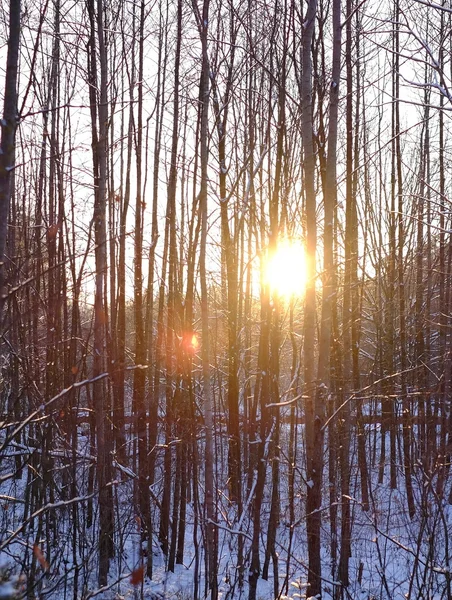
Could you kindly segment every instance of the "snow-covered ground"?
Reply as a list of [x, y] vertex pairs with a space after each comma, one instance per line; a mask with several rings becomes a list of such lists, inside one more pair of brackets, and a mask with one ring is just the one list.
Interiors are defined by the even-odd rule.
[[[38, 472], [33, 474], [32, 450], [39, 456], [40, 449], [11, 444], [4, 453], [1, 464], [0, 507], [0, 598], [86, 599], [95, 597], [110, 600], [141, 598], [151, 600], [191, 600], [208, 597], [205, 582], [202, 504], [196, 518], [194, 501], [188, 503], [183, 565], [176, 565], [174, 573], [167, 572], [167, 562], [155, 534], [152, 557], [153, 567], [152, 580], [145, 577], [142, 568], [146, 553], [142, 551], [140, 525], [133, 502], [134, 473], [131, 468], [117, 466], [114, 473], [113, 490], [115, 510], [115, 557], [111, 560], [108, 586], [100, 590], [97, 584], [97, 496], [88, 497], [90, 472], [95, 459], [91, 456], [87, 438], [82, 430], [77, 455], [77, 498], [70, 494], [70, 477], [63, 467], [65, 459], [64, 447], [55, 451], [53, 491], [45, 494], [46, 501], [40, 506], [33, 506], [34, 517], [30, 517], [30, 489], [39, 481]], [[437, 470], [427, 474], [420, 463], [414, 468], [416, 513], [413, 519], [409, 518], [402, 470], [398, 466], [398, 489], [391, 490], [388, 483], [389, 467], [385, 471], [385, 483], [377, 484], [379, 465], [370, 465], [371, 499], [369, 510], [363, 511], [359, 496], [359, 476], [353, 447], [350, 496], [352, 525], [350, 583], [343, 598], [391, 600], [413, 599], [442, 600], [451, 598], [449, 538], [452, 541], [452, 510], [446, 494], [437, 496]], [[248, 573], [252, 527], [252, 494], [244, 501], [245, 513], [239, 520], [236, 506], [228, 502], [226, 489], [219, 486], [217, 492], [218, 528], [218, 587], [221, 600], [248, 598]], [[296, 496], [292, 543], [288, 554], [290, 526], [287, 481], [287, 462], [281, 459], [280, 519], [277, 536], [279, 598], [287, 600], [307, 597], [307, 548], [305, 524], [305, 483], [302, 476], [303, 447], [300, 447], [300, 475], [296, 479]], [[330, 525], [330, 510], [325, 466], [325, 480], [322, 517], [323, 598], [334, 600], [338, 588], [337, 565], [333, 565], [331, 548], [334, 541]], [[261, 566], [264, 558], [270, 503], [270, 465], [268, 465], [267, 488], [262, 511]], [[257, 600], [271, 600], [274, 596], [273, 567], [271, 562], [268, 580], [258, 579]], [[13, 474], [15, 453], [28, 458], [28, 465], [17, 479], [7, 474]], [[239, 533], [244, 541], [243, 585], [240, 585], [237, 559]], [[158, 528], [158, 506], [153, 502], [154, 529]], [[338, 496], [338, 536], [335, 541], [340, 545], [340, 500]], [[217, 480], [224, 481], [223, 466], [218, 465]], [[89, 527], [90, 500], [93, 508], [92, 523]], [[153, 487], [157, 492], [160, 484], [157, 480]], [[36, 574], [30, 583], [31, 571]]]

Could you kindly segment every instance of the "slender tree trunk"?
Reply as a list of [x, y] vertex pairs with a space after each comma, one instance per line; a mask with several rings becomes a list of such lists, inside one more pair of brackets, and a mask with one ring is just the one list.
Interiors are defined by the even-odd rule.
[[[180, 440], [180, 419], [181, 399], [178, 369], [174, 368], [176, 363], [179, 369], [181, 365], [180, 353], [177, 348], [176, 334], [178, 325], [178, 316], [180, 316], [179, 301], [177, 251], [176, 226], [176, 198], [178, 167], [177, 162], [179, 131], [179, 102], [179, 79], [181, 52], [182, 22], [182, 1], [178, 0], [177, 9], [177, 29], [175, 63], [174, 81], [172, 138], [170, 170], [168, 184], [169, 238], [168, 289], [168, 316], [167, 339], [167, 369], [168, 373], [167, 386], [167, 404], [172, 401], [171, 417], [176, 439]], [[176, 467], [178, 471], [174, 482], [173, 503], [173, 518], [169, 560], [169, 569], [174, 571], [177, 535], [177, 517], [179, 513], [181, 465], [180, 452], [180, 446], [176, 451]], [[171, 471], [167, 475], [171, 480]], [[165, 469], [165, 483], [166, 481], [167, 473]]]
[[[147, 449], [147, 414], [145, 402], [146, 356], [145, 326], [143, 304], [143, 281], [142, 266], [143, 244], [143, 216], [145, 199], [143, 195], [143, 93], [144, 61], [144, 35], [145, 13], [144, 0], [141, 0], [139, 18], [138, 83], [137, 127], [135, 132], [136, 172], [135, 232], [134, 247], [134, 308], [135, 330], [135, 364], [133, 394], [133, 406], [136, 423], [136, 433], [138, 441], [138, 503], [142, 527], [142, 541], [147, 543], [147, 556], [152, 557], [152, 539], [149, 492], [149, 479]], [[152, 572], [152, 565], [148, 562], [146, 571], [149, 576]]]
[[201, 40], [202, 62], [199, 95], [200, 125], [200, 178], [199, 203], [201, 227], [200, 238], [199, 270], [201, 293], [201, 321], [202, 335], [201, 346], [205, 435], [205, 503], [206, 515], [205, 528], [206, 550], [206, 583], [211, 595], [212, 600], [216, 600], [218, 595], [218, 583], [217, 578], [218, 568], [215, 525], [216, 521], [214, 471], [213, 420], [213, 407], [210, 366], [210, 335], [208, 292], [206, 266], [208, 219], [208, 123], [210, 92], [209, 79], [208, 38], [209, 14], [210, 0], [204, 0], [201, 14], [194, 0], [193, 7]]
[[315, 157], [313, 143], [312, 71], [311, 48], [314, 32], [317, 0], [309, 0], [304, 18], [302, 41], [302, 73], [301, 77], [302, 127], [302, 136], [306, 217], [307, 283], [305, 305], [304, 353], [305, 405], [306, 458], [307, 464], [306, 479], [307, 483], [306, 494], [306, 525], [308, 544], [308, 595], [321, 597], [321, 546], [320, 542], [321, 524], [321, 490], [323, 466], [323, 403], [316, 404], [315, 359], [316, 305], [316, 259], [317, 237], [316, 214], [315, 173]]
[[[398, 136], [396, 110], [397, 103], [398, 55], [396, 49], [398, 25], [397, 20], [399, 15], [397, 7], [394, 26], [394, 68], [392, 74], [392, 93], [393, 97], [391, 130], [392, 134], [391, 147], [392, 156], [391, 175], [391, 207], [389, 241], [389, 279], [388, 284], [389, 288], [388, 307], [386, 326], [387, 342], [387, 375], [393, 375], [396, 367], [395, 357], [396, 345], [395, 334], [397, 297], [396, 293], [397, 277], [397, 218], [396, 211], [398, 207], [396, 189], [397, 170], [396, 163], [396, 140]], [[390, 484], [392, 490], [397, 488], [397, 442], [396, 403], [394, 399], [394, 382], [391, 376], [385, 384], [388, 407], [390, 452]]]
[[[163, 113], [165, 100], [165, 82], [167, 58], [167, 36], [163, 21], [162, 6], [159, 5], [159, 39], [158, 68], [155, 129], [153, 176], [151, 240], [149, 252], [148, 273], [148, 294], [146, 319], [147, 327], [146, 339], [148, 344], [148, 372], [150, 399], [149, 414], [149, 483], [153, 485], [155, 474], [156, 450], [158, 430], [158, 411], [160, 391], [159, 381], [160, 377], [160, 355], [161, 351], [163, 296], [159, 299], [157, 320], [157, 336], [154, 332], [154, 288], [156, 247], [159, 235], [158, 216], [159, 181]], [[162, 272], [166, 269], [162, 264]]]
[[[356, 20], [356, 99], [354, 137], [353, 196], [356, 200], [353, 223], [352, 268], [352, 296], [351, 300], [352, 318], [351, 336], [352, 340], [352, 378], [354, 393], [358, 392], [361, 386], [360, 365], [360, 352], [362, 305], [362, 294], [360, 290], [366, 284], [363, 276], [363, 286], [360, 286], [358, 274], [359, 248], [358, 209], [358, 184], [361, 160], [362, 129], [365, 135], [366, 123], [364, 113], [364, 96], [361, 81], [361, 17], [358, 9], [355, 14]], [[361, 494], [361, 504], [364, 511], [369, 509], [369, 486], [368, 461], [366, 453], [366, 431], [363, 416], [363, 401], [359, 398], [355, 401], [356, 409], [356, 426], [358, 465], [360, 474]], [[361, 114], [361, 100], [363, 104], [363, 114]], [[365, 162], [365, 173], [367, 167]]]
[[[236, 43], [235, 38], [235, 23], [231, 22], [231, 46], [225, 92], [220, 104], [219, 92], [216, 80], [210, 68], [210, 75], [212, 86], [212, 103], [215, 116], [218, 139], [218, 152], [222, 251], [225, 260], [227, 289], [228, 360], [228, 435], [229, 439], [228, 456], [228, 475], [231, 501], [238, 503], [239, 511], [241, 513], [241, 442], [239, 424], [238, 344], [237, 336], [238, 298], [237, 252], [235, 236], [231, 230], [228, 211], [227, 168], [226, 159], [226, 140], [228, 120], [228, 111], [233, 80], [233, 72]], [[234, 11], [229, 17], [234, 20]]]
[[[352, 38], [352, 20], [353, 0], [347, 0], [346, 43], [346, 54], [347, 58], [346, 67], [347, 96], [346, 113], [346, 212], [344, 265], [343, 335], [343, 389], [346, 397], [351, 391], [352, 371], [352, 340], [353, 314], [352, 299], [354, 278], [353, 267], [353, 259], [356, 212], [356, 201], [353, 188], [353, 107], [354, 96], [353, 91]], [[349, 587], [349, 562], [351, 547], [350, 490], [350, 461], [351, 407], [348, 401], [342, 412], [341, 424], [339, 428], [340, 444], [341, 500], [341, 525], [340, 554], [338, 570], [338, 575], [343, 587]]]
[[[90, 50], [90, 85], [92, 124], [92, 136], [95, 194], [94, 217], [95, 264], [96, 272], [95, 278], [93, 368], [93, 402], [97, 440], [97, 475], [99, 491], [99, 558], [98, 581], [100, 587], [107, 584], [109, 561], [113, 551], [112, 540], [113, 514], [111, 503], [111, 491], [108, 486], [111, 480], [111, 474], [108, 427], [105, 416], [108, 412], [107, 394], [104, 380], [96, 379], [106, 370], [106, 333], [107, 311], [105, 293], [105, 280], [107, 269], [106, 232], [107, 159], [107, 123], [108, 115], [107, 92], [107, 58], [104, 34], [104, 11], [103, 0], [98, 0], [95, 7], [94, 0], [90, 0], [88, 7], [90, 15], [91, 27]], [[97, 99], [94, 92], [97, 86], [97, 67], [95, 38], [96, 32], [99, 54], [100, 73], [99, 86], [99, 98]]]
[[[442, 363], [443, 380], [440, 387], [441, 394], [440, 407], [440, 420], [441, 418], [439, 449], [440, 472], [438, 477], [437, 490], [438, 497], [442, 497], [444, 490], [446, 467], [447, 411], [449, 384], [447, 378], [448, 374], [447, 343], [447, 317], [448, 311], [446, 305], [446, 251], [445, 236], [446, 226], [445, 165], [445, 142], [444, 111], [440, 109], [439, 114], [439, 167], [440, 183], [439, 187], [440, 199], [439, 266], [439, 288], [440, 324], [439, 330], [440, 348], [440, 359]], [[440, 69], [444, 69], [444, 48], [441, 44], [439, 57]], [[441, 31], [444, 31], [445, 23], [445, 15], [441, 11]], [[440, 94], [440, 107], [444, 105], [444, 95]]]
[[[337, 148], [339, 95], [341, 64], [341, 0], [333, 0], [333, 18], [332, 22], [333, 34], [332, 78], [330, 88], [328, 143], [325, 178], [324, 201], [324, 222], [323, 245], [324, 257], [322, 291], [322, 305], [319, 347], [319, 358], [317, 375], [318, 385], [316, 402], [324, 406], [321, 411], [325, 411], [328, 395], [334, 407], [334, 392], [330, 384], [331, 367], [330, 362], [332, 344], [333, 318], [333, 308], [336, 304], [337, 280], [335, 268], [333, 241], [334, 214], [337, 201]], [[332, 420], [329, 427], [328, 438], [330, 455], [329, 460], [330, 510], [332, 537], [331, 553], [333, 558], [333, 577], [335, 570], [335, 557], [337, 553], [337, 513], [334, 481], [336, 477], [335, 452], [335, 421]], [[328, 413], [332, 412], [329, 406]]]
[[18, 65], [19, 59], [21, 0], [10, 0], [9, 7], [9, 31], [7, 57], [4, 98], [3, 103], [3, 118], [1, 122], [0, 182], [0, 319], [1, 321], [4, 302], [6, 298], [5, 279], [5, 254], [10, 203], [12, 193], [13, 171], [15, 167], [15, 139], [18, 122], [17, 105]]
[[[285, 35], [280, 66], [280, 74], [278, 78], [278, 131], [276, 145], [276, 154], [274, 184], [271, 196], [270, 207], [270, 229], [269, 252], [277, 250], [280, 233], [284, 226], [280, 221], [280, 205], [283, 213], [285, 205], [282, 186], [286, 179], [287, 174], [285, 167], [289, 159], [288, 153], [285, 149], [286, 123], [286, 86], [287, 38]], [[276, 541], [280, 512], [280, 495], [279, 491], [280, 477], [280, 409], [276, 406], [272, 411], [272, 421], [275, 428], [271, 454], [272, 482], [270, 513], [267, 532], [267, 543], [264, 563], [262, 573], [262, 578], [267, 579], [270, 557], [273, 563], [273, 582], [275, 599], [279, 593], [279, 583], [278, 554], [276, 548]], [[280, 299], [275, 289], [273, 295], [273, 305], [269, 304], [267, 308], [269, 317], [269, 363], [268, 368], [270, 375], [270, 403], [276, 404], [280, 401], [279, 390], [279, 363], [280, 341]], [[287, 32], [287, 6], [284, 7], [282, 30]], [[275, 29], [279, 20], [275, 13]]]

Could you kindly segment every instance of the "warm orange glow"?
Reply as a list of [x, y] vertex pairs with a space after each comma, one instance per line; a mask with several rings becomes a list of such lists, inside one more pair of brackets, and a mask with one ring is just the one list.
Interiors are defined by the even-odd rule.
[[193, 334], [191, 340], [191, 346], [193, 350], [194, 351], [198, 350], [199, 344], [198, 338], [196, 334]]
[[198, 336], [196, 333], [188, 331], [183, 333], [182, 340], [182, 344], [185, 351], [190, 354], [194, 354], [198, 350], [199, 346], [199, 341]]
[[269, 255], [264, 266], [264, 281], [270, 288], [271, 292], [286, 300], [302, 295], [305, 291], [307, 278], [307, 262], [305, 249], [301, 243], [284, 240], [279, 243], [277, 249]]

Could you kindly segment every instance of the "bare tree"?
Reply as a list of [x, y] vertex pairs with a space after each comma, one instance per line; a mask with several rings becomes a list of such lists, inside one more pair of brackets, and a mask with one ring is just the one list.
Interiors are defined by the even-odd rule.
[[20, 0], [11, 0], [9, 6], [9, 28], [6, 73], [3, 106], [3, 118], [1, 124], [0, 182], [0, 319], [2, 313], [3, 305], [6, 298], [5, 279], [5, 254], [10, 203], [11, 199], [15, 164], [15, 141], [18, 122], [17, 92], [20, 36], [20, 25], [21, 5]]
[[[104, 379], [99, 377], [106, 370], [106, 337], [107, 311], [105, 292], [107, 269], [106, 222], [108, 114], [107, 83], [107, 55], [105, 43], [104, 14], [104, 3], [100, 0], [95, 5], [93, 0], [88, 5], [91, 30], [89, 51], [92, 142], [95, 194], [94, 213], [94, 231], [96, 274], [94, 306], [94, 324], [93, 395], [97, 440], [97, 475], [99, 491], [99, 562], [98, 581], [100, 586], [107, 585], [109, 566], [109, 560], [113, 554], [113, 542], [112, 535], [113, 519], [111, 485], [111, 467], [109, 426], [104, 417], [109, 409]], [[100, 76], [98, 80], [97, 47], [99, 52], [99, 65]], [[99, 98], [95, 97], [97, 85], [99, 90]]]
[[303, 20], [301, 91], [304, 188], [306, 211], [307, 284], [305, 306], [304, 355], [305, 404], [306, 426], [306, 495], [306, 523], [309, 565], [308, 578], [309, 592], [311, 596], [321, 596], [321, 558], [320, 554], [321, 542], [321, 513], [319, 509], [321, 504], [323, 463], [323, 435], [324, 405], [321, 397], [316, 401], [317, 394], [315, 368], [316, 314], [316, 264], [317, 238], [315, 177], [315, 155], [313, 143], [312, 69], [311, 48], [314, 32], [316, 9], [317, 5], [316, 0], [312, 0], [308, 3]]

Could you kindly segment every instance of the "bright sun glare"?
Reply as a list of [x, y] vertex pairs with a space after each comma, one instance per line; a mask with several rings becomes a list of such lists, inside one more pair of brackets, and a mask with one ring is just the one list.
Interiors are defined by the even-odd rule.
[[307, 270], [305, 249], [301, 243], [287, 241], [283, 241], [278, 244], [277, 249], [268, 256], [264, 268], [264, 281], [270, 288], [273, 293], [284, 299], [289, 300], [303, 294], [306, 286]]

